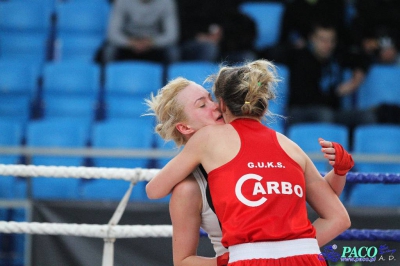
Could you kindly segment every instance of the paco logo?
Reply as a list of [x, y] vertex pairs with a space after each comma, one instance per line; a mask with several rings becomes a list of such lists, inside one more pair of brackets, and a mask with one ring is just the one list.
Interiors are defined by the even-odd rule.
[[303, 195], [303, 190], [301, 186], [297, 185], [293, 186], [290, 182], [284, 182], [268, 181], [265, 183], [265, 187], [261, 184], [262, 177], [258, 175], [254, 174], [246, 174], [240, 178], [236, 184], [235, 189], [235, 193], [237, 198], [244, 204], [250, 207], [256, 207], [261, 205], [267, 201], [267, 198], [263, 196], [257, 200], [250, 200], [244, 196], [242, 192], [242, 188], [245, 182], [249, 180], [255, 180], [252, 195], [256, 195], [261, 194], [261, 195], [274, 194], [284, 194], [289, 195], [294, 194], [301, 198]]
[[335, 262], [341, 261], [342, 262], [368, 262], [385, 261], [387, 260], [392, 262], [396, 261], [394, 254], [396, 251], [396, 249], [391, 249], [385, 244], [378, 247], [374, 246], [364, 246], [358, 247], [354, 246], [352, 247], [348, 246], [344, 246], [341, 254], [338, 250], [338, 246], [334, 243], [333, 245], [324, 247], [319, 260], [325, 260]]

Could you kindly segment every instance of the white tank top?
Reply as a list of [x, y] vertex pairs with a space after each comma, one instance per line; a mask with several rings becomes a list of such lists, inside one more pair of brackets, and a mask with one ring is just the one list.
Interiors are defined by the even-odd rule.
[[200, 187], [202, 198], [202, 211], [201, 215], [202, 219], [201, 223], [201, 227], [208, 235], [209, 239], [210, 239], [217, 256], [221, 255], [228, 251], [226, 248], [222, 246], [221, 242], [222, 234], [220, 226], [217, 218], [215, 214], [209, 205], [207, 200], [206, 193], [207, 182], [201, 171], [198, 166], [193, 172], [193, 174]]

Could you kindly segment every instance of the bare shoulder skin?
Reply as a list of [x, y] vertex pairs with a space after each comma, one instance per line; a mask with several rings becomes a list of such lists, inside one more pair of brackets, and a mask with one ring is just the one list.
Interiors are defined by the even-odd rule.
[[173, 189], [169, 207], [172, 224], [174, 229], [173, 232], [172, 242], [173, 246], [173, 260], [175, 266], [194, 266], [198, 265], [211, 266], [216, 266], [216, 258], [209, 258], [197, 256], [197, 248], [200, 236], [199, 231], [201, 223], [202, 198], [200, 189], [198, 184], [194, 177], [191, 175], [178, 184]]

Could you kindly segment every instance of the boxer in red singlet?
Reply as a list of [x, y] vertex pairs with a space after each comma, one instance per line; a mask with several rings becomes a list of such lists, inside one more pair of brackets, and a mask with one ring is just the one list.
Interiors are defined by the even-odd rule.
[[[274, 66], [266, 60], [259, 60], [240, 67], [223, 67], [217, 76], [213, 91], [219, 102], [225, 121], [230, 124], [215, 126], [207, 126], [197, 131], [187, 143], [181, 153], [171, 160], [147, 186], [147, 193], [150, 198], [162, 197], [169, 193], [174, 186], [188, 175], [201, 163], [209, 176], [209, 184], [216, 212], [223, 231], [223, 243], [230, 251], [229, 265], [326, 265], [318, 256], [320, 252], [318, 246], [324, 245], [349, 227], [350, 221], [346, 210], [332, 190], [322, 178], [310, 159], [298, 146], [283, 135], [270, 130], [261, 124], [261, 119], [267, 113], [268, 100], [275, 98], [272, 85], [275, 81]], [[340, 167], [335, 168], [335, 172], [345, 174], [352, 166], [351, 156], [347, 156]], [[306, 200], [320, 217], [311, 224], [306, 215]]]

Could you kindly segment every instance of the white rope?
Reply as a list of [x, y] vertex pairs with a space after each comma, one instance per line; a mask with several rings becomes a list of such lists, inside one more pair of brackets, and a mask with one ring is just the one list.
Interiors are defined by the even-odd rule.
[[0, 221], [0, 233], [16, 233], [21, 234], [21, 233], [45, 235], [57, 235], [78, 236], [100, 238], [134, 238], [157, 237], [172, 237], [172, 225], [119, 225], [111, 226], [107, 225], [85, 224], [76, 224], [72, 223], [70, 224], [60, 223], [14, 222], [10, 222]]
[[0, 164], [0, 175], [9, 176], [34, 177], [53, 177], [66, 178], [70, 177], [74, 178], [97, 179], [103, 178], [108, 179], [121, 179], [132, 182], [145, 181], [150, 181], [160, 169], [151, 169], [135, 168], [131, 169], [125, 168], [116, 168], [94, 167], [88, 167], [80, 166], [82, 167], [66, 166], [46, 166], [24, 165], [21, 164], [17, 165], [11, 165]]
[[113, 266], [114, 244], [116, 238], [151, 237], [172, 237], [172, 225], [117, 225], [128, 203], [134, 184], [140, 181], [150, 181], [160, 169], [151, 169], [133, 168], [135, 169], [119, 168], [91, 167], [44, 166], [26, 165], [8, 165], [0, 164], [0, 175], [10, 176], [33, 177], [40, 177], [87, 178], [122, 179], [131, 182], [129, 189], [125, 194], [108, 224], [104, 225], [72, 224], [46, 223], [8, 222], [0, 221], [0, 232], [5, 233], [25, 233], [32, 234], [61, 235], [82, 236], [103, 238], [104, 242], [103, 259], [102, 266]]

